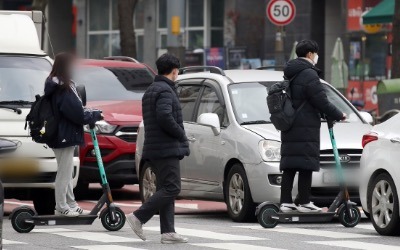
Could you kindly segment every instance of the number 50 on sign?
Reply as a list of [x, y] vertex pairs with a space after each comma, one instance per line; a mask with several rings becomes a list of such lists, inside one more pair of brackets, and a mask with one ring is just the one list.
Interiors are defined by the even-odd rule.
[[267, 16], [270, 21], [274, 24], [278, 26], [283, 26], [287, 25], [291, 22], [292, 22], [294, 18], [296, 13], [296, 9], [294, 3], [290, 0], [272, 0], [268, 3], [267, 8]]

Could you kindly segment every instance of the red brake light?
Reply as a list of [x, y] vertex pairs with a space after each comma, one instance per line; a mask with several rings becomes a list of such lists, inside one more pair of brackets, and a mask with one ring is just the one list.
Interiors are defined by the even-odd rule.
[[378, 139], [378, 135], [375, 133], [371, 132], [371, 133], [364, 135], [362, 139], [362, 146], [363, 148], [369, 143], [373, 141], [379, 140]]

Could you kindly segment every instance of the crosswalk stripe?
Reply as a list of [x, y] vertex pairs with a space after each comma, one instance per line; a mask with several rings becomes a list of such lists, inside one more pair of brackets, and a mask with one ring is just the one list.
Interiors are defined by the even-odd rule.
[[340, 247], [353, 249], [370, 250], [382, 249], [387, 250], [400, 250], [400, 246], [396, 246], [388, 245], [373, 243], [369, 243], [357, 241], [315, 241], [311, 242], [312, 241], [306, 243], [315, 244], [336, 247]]
[[[252, 237], [251, 236], [235, 235], [222, 233], [212, 232], [214, 231], [201, 230], [182, 228], [176, 228], [177, 232], [182, 235], [195, 237], [211, 239], [226, 241], [236, 241], [257, 240], [268, 240], [264, 238]], [[145, 227], [144, 229], [146, 230], [155, 231], [160, 231], [159, 227]]]
[[232, 250], [242, 249], [251, 250], [283, 250], [283, 249], [267, 247], [263, 246], [258, 246], [245, 244], [235, 243], [198, 243], [194, 244], [189, 244], [195, 246], [213, 248], [217, 249]]
[[66, 229], [64, 228], [55, 228], [52, 227], [48, 228], [41, 228], [33, 229], [32, 232], [35, 233], [49, 233], [66, 232], [77, 232], [77, 230]]
[[15, 241], [3, 239], [2, 242], [4, 245], [10, 245], [23, 244], [27, 244], [29, 243]]
[[355, 227], [357, 228], [369, 230], [375, 230], [374, 226], [371, 224], [363, 225], [365, 224], [361, 225], [360, 224]]
[[330, 238], [341, 239], [363, 238], [367, 238], [380, 237], [378, 236], [353, 233], [349, 233], [345, 232], [346, 233], [330, 231], [322, 230], [307, 229], [301, 228], [286, 228], [284, 227], [268, 229], [263, 228], [260, 226], [237, 226], [235, 227], [254, 229], [258, 230], [271, 231], [282, 233], [300, 234], [302, 235], [317, 236]]
[[131, 242], [135, 242], [142, 241], [139, 239], [129, 238], [125, 237], [110, 235], [105, 233], [85, 232], [87, 231], [83, 232], [75, 231], [77, 232], [55, 232], [50, 234], [71, 238], [91, 241], [95, 241], [105, 243], [118, 243]]
[[72, 248], [88, 250], [111, 250], [109, 249], [116, 250], [146, 250], [141, 248], [136, 248], [124, 246], [114, 245], [91, 245], [89, 246], [72, 246]]

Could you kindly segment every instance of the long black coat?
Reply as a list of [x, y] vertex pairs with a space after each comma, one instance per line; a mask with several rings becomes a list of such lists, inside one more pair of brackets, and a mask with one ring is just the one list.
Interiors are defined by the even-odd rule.
[[282, 171], [287, 169], [304, 170], [319, 171], [320, 141], [321, 113], [325, 114], [329, 117], [336, 120], [341, 120], [344, 114], [334, 106], [328, 99], [323, 86], [320, 81], [319, 74], [321, 72], [305, 59], [299, 58], [288, 62], [284, 70], [285, 76], [290, 79], [298, 74], [295, 79], [291, 82], [291, 93], [294, 107], [297, 108], [306, 100], [305, 104], [298, 114], [291, 129], [281, 133], [281, 141], [282, 139], [280, 168]]
[[188, 156], [190, 152], [188, 143], [183, 124], [182, 111], [176, 91], [175, 84], [167, 78], [162, 76], [156, 76], [154, 82], [146, 91], [142, 99], [142, 107], [145, 136], [143, 150], [143, 159], [152, 160], [174, 157], [182, 159], [184, 156]]

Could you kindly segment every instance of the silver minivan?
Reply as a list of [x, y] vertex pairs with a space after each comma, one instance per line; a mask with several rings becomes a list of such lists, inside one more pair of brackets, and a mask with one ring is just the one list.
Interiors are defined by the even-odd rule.
[[[218, 201], [225, 201], [231, 218], [235, 221], [244, 221], [254, 218], [255, 205], [265, 201], [280, 202], [280, 193], [281, 173], [279, 169], [280, 153], [280, 134], [270, 122], [270, 116], [266, 102], [267, 90], [272, 84], [283, 79], [283, 72], [263, 70], [222, 70], [218, 68], [206, 68], [208, 72], [191, 73], [183, 70], [177, 81], [178, 93], [182, 108], [185, 130], [190, 143], [191, 155], [181, 161], [182, 190], [180, 194], [181, 198]], [[329, 99], [342, 111], [347, 114], [348, 119], [344, 122], [337, 123], [334, 128], [338, 147], [352, 199], [358, 201], [358, 175], [359, 163], [362, 151], [361, 139], [371, 128], [372, 117], [367, 113], [359, 112], [337, 91], [329, 84], [321, 80]], [[312, 199], [318, 205], [329, 204], [339, 191], [335, 176], [335, 163], [326, 123], [321, 125], [321, 170], [313, 174]], [[140, 129], [138, 134], [136, 156], [136, 169], [140, 176], [140, 194], [143, 202], [156, 191], [156, 179], [149, 163], [142, 160], [141, 156], [144, 137], [144, 129]], [[297, 185], [292, 194], [296, 195]]]

